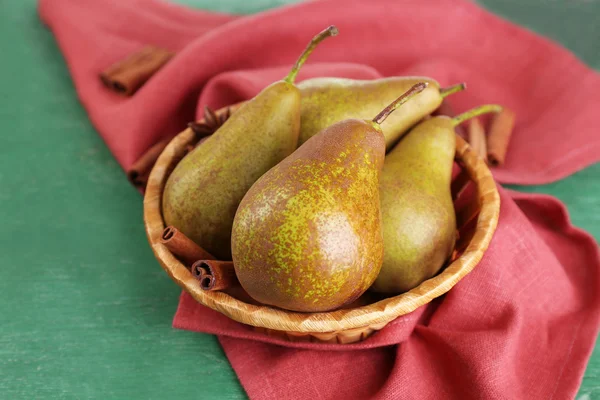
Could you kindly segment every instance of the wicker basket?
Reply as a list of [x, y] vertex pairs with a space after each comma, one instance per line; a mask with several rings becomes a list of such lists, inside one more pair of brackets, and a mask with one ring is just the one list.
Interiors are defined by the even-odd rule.
[[412, 311], [449, 291], [456, 283], [473, 269], [481, 259], [489, 244], [497, 225], [499, 214], [500, 200], [496, 185], [488, 168], [463, 139], [457, 136], [456, 159], [475, 186], [474, 206], [479, 211], [476, 222], [464, 237], [468, 239], [463, 252], [437, 275], [406, 293], [361, 306], [322, 313], [302, 313], [287, 311], [267, 306], [249, 304], [222, 292], [208, 292], [201, 290], [200, 286], [189, 270], [159, 241], [165, 227], [161, 210], [162, 192], [169, 174], [189, 145], [194, 143], [194, 133], [188, 128], [174, 138], [160, 156], [149, 177], [144, 200], [144, 217], [147, 236], [155, 256], [171, 278], [198, 302], [223, 314], [236, 321], [249, 325], [266, 334], [292, 341], [317, 341], [339, 343], [353, 343], [364, 339], [396, 318]]

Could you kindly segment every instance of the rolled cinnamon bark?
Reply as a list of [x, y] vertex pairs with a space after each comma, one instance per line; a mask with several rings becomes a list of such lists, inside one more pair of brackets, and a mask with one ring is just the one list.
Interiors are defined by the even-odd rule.
[[488, 163], [493, 166], [498, 166], [504, 163], [507, 151], [514, 126], [515, 122], [515, 113], [511, 110], [505, 107], [504, 107], [502, 111], [494, 116], [493, 117], [490, 126], [487, 147], [487, 155]]
[[[216, 280], [209, 270], [207, 266], [200, 263], [195, 263], [191, 270], [193, 276], [200, 281], [201, 288], [205, 288], [213, 285], [213, 289], [204, 289], [207, 290], [218, 290], [214, 288]], [[247, 293], [239, 284], [236, 277], [232, 284], [221, 290], [225, 293], [237, 299], [249, 304], [258, 305], [262, 305], [247, 294]], [[204, 259], [199, 261], [205, 261]]]
[[160, 155], [169, 142], [168, 140], [162, 140], [149, 149], [133, 164], [127, 172], [127, 176], [129, 180], [134, 186], [144, 188], [146, 185], [151, 170]]
[[236, 278], [233, 262], [229, 261], [205, 260], [199, 260], [194, 263], [191, 270], [194, 277], [196, 277], [199, 281], [201, 288], [206, 291], [220, 291], [225, 290], [239, 284], [237, 277]]
[[191, 268], [191, 272], [194, 277], [198, 279], [202, 276], [208, 274], [208, 270], [203, 263], [201, 262], [205, 260], [196, 260], [199, 262], [194, 262]]
[[166, 63], [173, 57], [174, 53], [165, 49], [153, 46], [145, 46], [144, 48], [113, 64], [100, 74], [101, 81], [110, 89], [117, 93], [128, 96], [132, 95], [155, 73]]
[[468, 132], [469, 136], [468, 140], [471, 147], [478, 155], [482, 160], [487, 160], [487, 151], [486, 138], [484, 128], [479, 118], [475, 118], [469, 121]]
[[170, 251], [182, 261], [185, 265], [190, 266], [198, 260], [211, 260], [215, 258], [190, 239], [179, 230], [172, 226], [167, 226], [163, 232], [161, 239], [161, 243], [165, 245], [169, 251]]

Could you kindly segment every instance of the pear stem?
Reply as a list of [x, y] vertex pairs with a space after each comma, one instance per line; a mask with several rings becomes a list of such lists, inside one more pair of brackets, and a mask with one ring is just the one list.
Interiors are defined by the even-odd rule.
[[315, 36], [313, 38], [306, 48], [297, 60], [295, 64], [292, 68], [290, 72], [284, 80], [285, 81], [291, 84], [293, 84], [298, 73], [300, 69], [310, 55], [320, 42], [327, 38], [333, 36], [335, 36], [339, 33], [338, 28], [332, 25], [327, 28]]
[[380, 124], [395, 110], [400, 106], [413, 97], [417, 94], [423, 91], [428, 86], [428, 82], [421, 82], [412, 86], [410, 89], [395, 100], [379, 113], [372, 121], [375, 123]]
[[441, 97], [444, 98], [450, 95], [464, 90], [467, 88], [466, 83], [462, 82], [463, 83], [456, 84], [448, 87], [442, 88], [439, 91]]
[[456, 126], [460, 124], [465, 121], [483, 114], [495, 112], [494, 113], [502, 112], [503, 108], [502, 106], [493, 104], [488, 104], [486, 105], [479, 106], [456, 116], [452, 118], [453, 126]]

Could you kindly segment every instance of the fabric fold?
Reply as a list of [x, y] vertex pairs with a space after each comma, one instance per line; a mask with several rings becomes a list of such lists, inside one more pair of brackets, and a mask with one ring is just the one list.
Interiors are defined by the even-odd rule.
[[[96, 128], [124, 170], [129, 168], [152, 144], [171, 137], [201, 115], [204, 105], [217, 108], [250, 98], [271, 82], [282, 78], [313, 35], [330, 24], [338, 26], [340, 35], [321, 44], [300, 72], [299, 81], [320, 75], [367, 79], [396, 75], [426, 75], [445, 85], [466, 81], [469, 89], [448, 99], [457, 113], [482, 103], [500, 103], [517, 111], [517, 120], [505, 165], [492, 171], [501, 183], [542, 184], [560, 179], [600, 160], [599, 116], [600, 76], [559, 45], [493, 15], [467, 0], [377, 0], [367, 3], [360, 0], [323, 0], [300, 3], [245, 17], [195, 10], [155, 0], [40, 0], [39, 11], [42, 21], [52, 30], [63, 53], [79, 97]], [[176, 328], [216, 334], [249, 397], [257, 399], [315, 398], [380, 399], [415, 398], [563, 399], [575, 396], [597, 336], [600, 322], [600, 262], [597, 243], [590, 235], [572, 226], [564, 205], [550, 196], [524, 194], [500, 189], [502, 202], [499, 226], [488, 250], [478, 267], [444, 296], [406, 316], [402, 316], [363, 342], [349, 345], [285, 342], [259, 333], [195, 302], [187, 293], [183, 293], [173, 323]], [[97, 75], [110, 64], [149, 43], [178, 53], [129, 99], [105, 90]]]
[[[93, 122], [125, 170], [151, 145], [182, 130], [193, 119], [199, 95], [208, 82], [219, 74], [247, 69], [261, 76], [292, 64], [313, 34], [332, 24], [338, 25], [340, 36], [323, 43], [311, 57], [308, 64], [346, 63], [361, 64], [385, 76], [404, 74], [429, 75], [446, 85], [466, 80], [470, 89], [449, 99], [459, 112], [484, 102], [498, 102], [518, 111], [516, 126], [505, 166], [494, 170], [495, 178], [504, 183], [541, 184], [560, 179], [597, 161], [600, 156], [600, 139], [595, 130], [595, 111], [600, 101], [600, 77], [566, 50], [548, 40], [501, 19], [467, 1], [437, 0], [428, 2], [379, 0], [366, 4], [359, 0], [326, 0], [306, 2], [244, 17], [195, 11], [184, 14], [181, 9], [153, 0], [126, 2], [114, 0], [82, 0], [78, 2], [41, 0], [40, 16], [54, 33], [67, 61], [78, 93]], [[129, 100], [104, 90], [97, 77], [98, 73], [111, 63], [145, 44], [157, 45], [179, 53]], [[282, 77], [276, 74], [268, 76], [274, 81]], [[573, 93], [566, 102], [563, 93]]]
[[[289, 343], [263, 335], [195, 302], [187, 293], [183, 293], [174, 321], [175, 328], [217, 334], [233, 367], [251, 398], [268, 398], [267, 392], [258, 384], [266, 370], [272, 386], [288, 388], [278, 392], [279, 397], [306, 390], [304, 379], [291, 373], [294, 365], [325, 365], [346, 360], [346, 354], [368, 352], [373, 360], [387, 360], [391, 352], [396, 354], [394, 362], [348, 362], [343, 371], [349, 382], [360, 382], [366, 370], [375, 369], [377, 377], [386, 376], [386, 384], [366, 393], [362, 383], [347, 387], [348, 393], [343, 398], [452, 398], [520, 398], [541, 399], [574, 397], [597, 337], [600, 318], [600, 257], [597, 244], [590, 235], [571, 225], [564, 205], [551, 196], [526, 194], [500, 189], [502, 205], [498, 228], [488, 251], [478, 266], [448, 293], [430, 304], [399, 318], [363, 342], [349, 345], [305, 343]], [[340, 378], [341, 370], [325, 368], [314, 372], [322, 398], [337, 398], [340, 388], [328, 384]], [[294, 360], [288, 370], [270, 366], [274, 351], [277, 358]], [[263, 368], [248, 368], [247, 363], [263, 365]], [[301, 360], [297, 349], [303, 349]]]

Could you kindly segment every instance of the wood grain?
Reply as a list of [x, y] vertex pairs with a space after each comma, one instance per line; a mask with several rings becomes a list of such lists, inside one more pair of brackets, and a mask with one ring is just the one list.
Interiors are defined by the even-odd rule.
[[[245, 395], [216, 338], [210, 335], [175, 330], [170, 327], [180, 289], [159, 269], [144, 236], [141, 196], [133, 189], [91, 125], [83, 108], [79, 103], [65, 63], [50, 32], [42, 26], [36, 15], [36, 0], [3, 1], [0, 14], [2, 60], [0, 72], [16, 79], [3, 79], [1, 88], [12, 96], [0, 99], [0, 127], [3, 133], [0, 162], [0, 218], [5, 227], [0, 233], [0, 294], [0, 399], [246, 399]], [[600, 55], [597, 44], [597, 17], [600, 13], [600, 1], [486, 0], [484, 4], [491, 10], [561, 42], [592, 66], [600, 68]], [[600, 168], [598, 164], [552, 185], [512, 188], [517, 190], [555, 195], [568, 206], [573, 223], [600, 239]], [[217, 2], [213, 0], [175, 0], [179, 3], [228, 12], [248, 13], [288, 2], [284, 0], [232, 0]], [[600, 350], [597, 346], [590, 360], [577, 399], [600, 399]], [[200, 392], [197, 382], [186, 375], [195, 371], [203, 378]], [[27, 249], [20, 245], [24, 237], [30, 238]], [[44, 133], [40, 134], [38, 120], [44, 120]]]
[[[315, 339], [329, 342], [350, 343], [364, 339], [393, 320], [412, 311], [449, 291], [454, 285], [474, 268], [482, 257], [490, 242], [498, 222], [500, 206], [500, 199], [495, 182], [486, 164], [468, 144], [465, 140], [457, 135], [456, 157], [475, 185], [477, 196], [472, 203], [479, 212], [477, 218], [476, 231], [465, 251], [439, 274], [408, 292], [364, 306], [322, 313], [300, 313], [246, 303], [224, 293], [203, 291], [191, 273], [167, 248], [161, 241], [165, 223], [162, 217], [161, 203], [162, 193], [170, 172], [179, 161], [189, 145], [194, 144], [195, 136], [189, 127], [175, 137], [167, 146], [158, 159], [149, 176], [144, 199], [144, 221], [148, 239], [154, 253], [160, 264], [173, 280], [191, 295], [198, 302], [221, 313], [238, 322], [273, 331], [283, 331], [280, 337], [294, 341], [298, 340]], [[242, 104], [238, 104], [230, 107], [232, 114]], [[217, 114], [225, 113], [225, 109], [220, 109]]]

